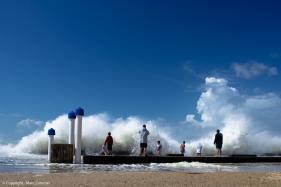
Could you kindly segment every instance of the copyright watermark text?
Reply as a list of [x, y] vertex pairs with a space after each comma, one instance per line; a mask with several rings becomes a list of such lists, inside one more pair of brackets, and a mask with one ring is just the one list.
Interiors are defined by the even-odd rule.
[[2, 185], [13, 186], [29, 185], [36, 185], [40, 186], [38, 185], [42, 186], [46, 185], [50, 185], [50, 182], [42, 181], [2, 181]]

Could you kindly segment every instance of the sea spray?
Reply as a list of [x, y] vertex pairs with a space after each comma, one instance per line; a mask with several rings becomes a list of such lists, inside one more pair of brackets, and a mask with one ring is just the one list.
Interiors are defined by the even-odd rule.
[[273, 154], [281, 154], [281, 138], [280, 134], [281, 130], [281, 98], [277, 94], [271, 93], [253, 96], [240, 93], [236, 88], [231, 87], [226, 79], [211, 77], [207, 77], [205, 80], [205, 89], [200, 96], [197, 105], [198, 115], [202, 118], [199, 120], [195, 120], [195, 115], [189, 114], [187, 115], [186, 120], [187, 125], [192, 125], [196, 128], [204, 128], [213, 129], [213, 131], [206, 132], [205, 136], [192, 141], [186, 146], [190, 148], [190, 154], [195, 154], [195, 149], [198, 143], [203, 143], [203, 155], [214, 155], [215, 153], [213, 142], [216, 129], [220, 129], [224, 136], [223, 151], [224, 154], [258, 154], [260, 155], [268, 153]]
[[[143, 123], [146, 123], [151, 134], [149, 136], [149, 152], [154, 152], [156, 143], [157, 140], [161, 140], [163, 147], [163, 153], [173, 153], [177, 152], [178, 141], [174, 140], [166, 133], [162, 131], [156, 124], [156, 122], [150, 121], [143, 121], [137, 117], [119, 118], [112, 120], [107, 114], [98, 114], [96, 115], [86, 116], [83, 118], [82, 137], [82, 149], [88, 154], [96, 154], [101, 151], [101, 147], [105, 139], [107, 132], [111, 131], [114, 139], [114, 143], [113, 148], [114, 152], [135, 155], [139, 153], [139, 136], [138, 132], [141, 128]], [[68, 130], [69, 122], [66, 114], [58, 117], [55, 120], [46, 122], [44, 128], [40, 131], [36, 131], [26, 136], [22, 137], [18, 144], [1, 146], [10, 152], [15, 153], [24, 153], [47, 154], [47, 132], [49, 128], [53, 128], [56, 130], [55, 143], [67, 143], [68, 139]]]
[[[200, 137], [193, 140], [189, 140], [186, 146], [187, 155], [195, 155], [196, 146], [200, 143], [203, 145], [203, 150], [202, 155], [214, 155], [216, 152], [213, 142], [216, 129], [220, 129], [224, 136], [223, 154], [256, 154], [260, 155], [268, 153], [273, 154], [281, 154], [281, 99], [279, 95], [272, 93], [267, 93], [259, 95], [248, 95], [240, 93], [238, 89], [231, 87], [226, 79], [211, 77], [205, 78], [205, 89], [201, 94], [197, 103], [197, 110], [199, 119], [195, 119], [195, 115], [189, 113], [186, 118], [186, 125], [190, 125], [196, 128], [205, 129], [205, 133]], [[182, 135], [184, 132], [177, 132], [177, 128], [175, 125], [169, 129], [163, 127], [156, 121], [147, 121], [135, 116], [113, 119], [106, 114], [102, 113], [83, 117], [82, 133], [82, 148], [89, 154], [95, 154], [99, 152], [108, 131], [111, 131], [114, 139], [113, 151], [137, 156], [139, 149], [139, 137], [138, 132], [141, 128], [142, 124], [146, 123], [148, 130], [152, 133], [149, 137], [149, 151], [154, 152], [156, 141], [160, 140], [163, 147], [163, 153], [179, 153], [179, 140], [170, 136], [169, 132], [175, 132]], [[20, 141], [16, 144], [1, 145], [0, 150], [3, 155], [7, 154], [24, 153], [47, 154], [47, 129], [52, 128], [56, 129], [55, 143], [67, 143], [68, 135], [69, 122], [66, 115], [61, 115], [55, 119], [47, 122], [42, 130], [35, 131], [29, 135], [22, 137]], [[186, 136], [190, 133], [186, 132]]]

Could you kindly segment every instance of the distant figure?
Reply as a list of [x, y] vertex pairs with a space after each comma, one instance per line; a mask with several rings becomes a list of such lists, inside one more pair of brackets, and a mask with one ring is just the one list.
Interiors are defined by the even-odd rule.
[[107, 151], [105, 145], [102, 145], [102, 149], [100, 153], [98, 154], [103, 156], [106, 155]]
[[106, 139], [104, 143], [104, 147], [105, 145], [107, 149], [106, 155], [112, 155], [112, 151], [113, 139], [111, 135], [111, 132], [108, 132], [108, 137], [107, 135]]
[[215, 136], [214, 143], [216, 146], [217, 152], [217, 156], [221, 156], [222, 155], [222, 151], [223, 137], [222, 132], [221, 134], [219, 129], [218, 129], [216, 134]]
[[149, 134], [149, 132], [146, 128], [146, 126], [144, 123], [142, 130], [139, 131], [140, 137], [140, 156], [147, 156], [147, 138]]
[[197, 154], [197, 156], [201, 156], [202, 151], [203, 147], [201, 143], [200, 142], [197, 146], [196, 152]]
[[162, 146], [159, 140], [158, 139], [156, 146], [156, 155], [160, 156], [162, 151]]
[[184, 140], [182, 144], [180, 144], [180, 153], [183, 154], [185, 153], [185, 142]]

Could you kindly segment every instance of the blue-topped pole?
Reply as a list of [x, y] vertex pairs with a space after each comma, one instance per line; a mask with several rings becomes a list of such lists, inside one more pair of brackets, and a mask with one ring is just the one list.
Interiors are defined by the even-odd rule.
[[77, 121], [75, 129], [75, 162], [76, 164], [80, 164], [81, 162], [81, 146], [82, 130], [82, 118], [84, 115], [84, 110], [80, 107], [78, 108], [77, 108], [75, 112], [77, 117]]
[[48, 161], [51, 162], [51, 158], [52, 152], [51, 145], [53, 144], [54, 140], [55, 130], [52, 128], [51, 127], [48, 131], [49, 140], [48, 143]]

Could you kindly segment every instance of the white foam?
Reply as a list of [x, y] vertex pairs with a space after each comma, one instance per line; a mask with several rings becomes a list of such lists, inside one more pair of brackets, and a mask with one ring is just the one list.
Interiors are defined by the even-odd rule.
[[[96, 115], [86, 116], [83, 118], [82, 137], [82, 148], [88, 153], [96, 153], [100, 152], [101, 146], [106, 138], [107, 132], [111, 131], [114, 141], [113, 150], [121, 152], [126, 152], [130, 154], [137, 154], [139, 149], [139, 138], [138, 131], [142, 128], [142, 124], [146, 123], [147, 127], [151, 134], [149, 136], [149, 150], [153, 151], [157, 140], [161, 140], [164, 152], [176, 152], [177, 148], [178, 142], [174, 140], [165, 132], [161, 131], [161, 128], [157, 127], [156, 122], [152, 121], [144, 121], [136, 117], [129, 117], [125, 119], [122, 118], [112, 119], [106, 114], [98, 114]], [[43, 154], [47, 154], [47, 141], [48, 137], [47, 132], [49, 128], [53, 128], [56, 130], [55, 143], [67, 143], [68, 139], [68, 134], [69, 120], [65, 114], [56, 118], [55, 120], [46, 122], [44, 128], [40, 131], [36, 131], [27, 136], [24, 136], [17, 144], [1, 145], [0, 149], [2, 153], [11, 154], [28, 153]]]
[[235, 167], [233, 166], [225, 166], [217, 164], [204, 163], [198, 162], [179, 162], [175, 163], [159, 163], [161, 164], [152, 163], [151, 166], [163, 167], [179, 169], [193, 168], [202, 169], [200, 168], [209, 169], [222, 169], [222, 168], [226, 169], [230, 168], [232, 169]]
[[[281, 115], [281, 98], [277, 94], [271, 93], [253, 96], [242, 94], [235, 88], [230, 87], [227, 80], [219, 78], [211, 77], [212, 78], [207, 78], [205, 83], [206, 89], [201, 95], [197, 103], [197, 109], [198, 113], [201, 117], [201, 120], [192, 119], [185, 122], [193, 124], [195, 128], [212, 128], [211, 132], [206, 132], [205, 136], [196, 140], [191, 141], [188, 145], [191, 151], [190, 155], [195, 153], [196, 144], [203, 143], [203, 154], [215, 154], [215, 147], [213, 144], [214, 137], [216, 129], [220, 129], [224, 136], [223, 152], [226, 154], [248, 154], [281, 153]], [[188, 114], [188, 116], [192, 116], [192, 114]]]
[[[202, 137], [192, 140], [186, 145], [187, 151], [187, 155], [195, 155], [197, 146], [200, 142], [203, 146], [202, 155], [214, 155], [216, 150], [213, 141], [216, 129], [221, 129], [224, 136], [223, 154], [248, 154], [281, 153], [281, 99], [279, 95], [272, 93], [251, 96], [239, 93], [239, 90], [228, 85], [228, 81], [222, 78], [208, 77], [205, 81], [206, 90], [202, 92], [197, 103], [197, 109], [200, 119], [196, 120], [194, 114], [188, 114], [186, 123], [190, 123], [196, 128], [201, 128], [205, 129], [205, 133]], [[154, 151], [157, 139], [161, 141], [163, 148], [163, 154], [170, 153], [178, 153], [179, 146], [179, 142], [169, 135], [170, 130], [162, 127], [155, 121], [146, 121], [138, 117], [133, 116], [126, 118], [121, 118], [113, 119], [106, 114], [102, 113], [83, 117], [82, 138], [82, 149], [85, 149], [87, 153], [99, 153], [108, 131], [111, 131], [114, 139], [114, 143], [113, 150], [121, 152], [126, 152], [130, 154], [137, 154], [139, 149], [139, 138], [138, 131], [145, 122], [151, 134], [149, 137], [149, 150]], [[29, 135], [24, 137], [16, 144], [0, 145], [1, 155], [10, 154], [30, 153], [41, 154], [47, 154], [47, 132], [50, 127], [56, 129], [55, 143], [67, 143], [68, 135], [69, 121], [66, 114], [64, 114], [51, 121], [47, 122], [42, 130], [35, 131]], [[186, 132], [176, 132], [182, 134]]]

